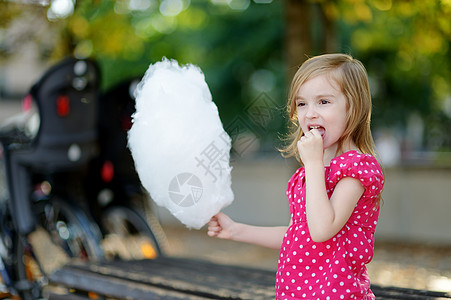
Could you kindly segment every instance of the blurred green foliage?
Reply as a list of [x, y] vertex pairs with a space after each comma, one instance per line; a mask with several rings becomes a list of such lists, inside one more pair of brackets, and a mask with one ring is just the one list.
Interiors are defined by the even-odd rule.
[[357, 0], [339, 1], [337, 23], [341, 43], [340, 47], [344, 50], [348, 48], [366, 65], [371, 80], [374, 106], [373, 127], [396, 127], [404, 130], [412, 116], [420, 116], [425, 126], [423, 141], [423, 147], [430, 150], [451, 150], [451, 115], [451, 58], [450, 54], [451, 38], [451, 0], [411, 1], [374, 0], [370, 1]]
[[[49, 55], [55, 60], [67, 54], [96, 58], [101, 66], [103, 87], [107, 89], [124, 79], [143, 75], [149, 64], [160, 60], [164, 57], [176, 59], [182, 64], [191, 63], [198, 65], [204, 72], [224, 124], [230, 124], [262, 95], [270, 99], [274, 109], [266, 132], [261, 132], [262, 137], [272, 141], [283, 129], [285, 124], [283, 109], [286, 99], [288, 82], [285, 46], [289, 41], [285, 37], [287, 23], [285, 11], [288, 1], [301, 1], [312, 8], [311, 24], [303, 24], [304, 20], [299, 20], [300, 25], [312, 27], [313, 41], [318, 40], [324, 35], [323, 20], [315, 16], [315, 10], [319, 10], [331, 24], [335, 40], [335, 51], [350, 53], [364, 62], [369, 73], [374, 102], [373, 128], [390, 127], [404, 131], [413, 116], [419, 116], [425, 126], [422, 148], [430, 150], [451, 150], [451, 57], [450, 53], [451, 35], [451, 0], [288, 0], [282, 1], [216, 0], [121, 0], [114, 1], [84, 0], [77, 1], [73, 14], [67, 17], [51, 21], [51, 26], [60, 28], [60, 38]], [[20, 17], [22, 12], [11, 2], [0, 2], [0, 27], [6, 28], [12, 19]], [[318, 43], [311, 53], [298, 53], [301, 58], [325, 52]], [[4, 43], [0, 32], [0, 53], [6, 55]]]
[[[281, 2], [266, 4], [251, 3], [247, 9], [234, 10], [227, 5], [216, 5], [208, 1], [196, 0], [189, 2], [181, 2], [185, 5], [176, 16], [162, 14], [162, 8], [154, 2], [144, 10], [130, 10], [130, 2], [110, 1], [84, 1], [79, 4], [74, 15], [67, 20], [66, 30], [70, 32], [75, 54], [81, 56], [95, 56], [101, 66], [105, 89], [127, 77], [143, 75], [149, 64], [160, 60], [164, 57], [175, 59], [182, 64], [191, 63], [199, 66], [203, 71], [221, 115], [224, 125], [230, 124], [262, 93], [266, 93], [272, 99], [273, 109], [283, 106], [285, 99], [286, 81], [284, 75], [283, 42], [283, 6]], [[278, 111], [272, 115], [273, 120], [267, 124], [266, 141], [273, 141], [277, 139], [278, 131], [282, 130], [284, 123], [282, 114]], [[258, 86], [261, 80], [266, 81], [266, 86]]]

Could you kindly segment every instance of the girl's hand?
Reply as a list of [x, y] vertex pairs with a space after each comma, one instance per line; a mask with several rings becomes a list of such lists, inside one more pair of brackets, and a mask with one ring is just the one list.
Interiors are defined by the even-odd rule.
[[223, 239], [231, 239], [232, 235], [231, 234], [231, 229], [235, 223], [232, 219], [223, 213], [219, 213], [214, 216], [213, 216], [208, 224], [208, 235], [211, 237], [215, 237]]
[[302, 161], [304, 165], [308, 162], [318, 161], [323, 163], [324, 150], [323, 149], [323, 140], [321, 135], [317, 129], [312, 129], [304, 134], [297, 143], [298, 150]]
[[228, 239], [240, 242], [244, 242], [275, 249], [280, 249], [287, 227], [285, 226], [270, 226], [266, 227], [249, 225], [233, 221], [232, 219], [223, 213], [219, 213], [213, 216], [208, 224], [208, 235], [211, 237], [216, 237], [222, 239]]

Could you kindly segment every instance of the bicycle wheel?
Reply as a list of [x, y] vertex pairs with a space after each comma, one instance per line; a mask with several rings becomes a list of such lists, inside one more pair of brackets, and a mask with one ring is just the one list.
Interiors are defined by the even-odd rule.
[[21, 237], [17, 236], [15, 256], [15, 282], [14, 287], [22, 300], [32, 300], [41, 298], [41, 290], [46, 281], [45, 276], [39, 266], [30, 244], [28, 242], [25, 237]]
[[70, 257], [85, 260], [99, 260], [103, 258], [103, 252], [100, 245], [101, 236], [100, 231], [97, 226], [82, 209], [75, 205], [58, 198], [54, 198], [45, 203], [44, 208], [40, 210], [39, 217], [40, 224], [48, 233], [53, 243], [59, 246]]
[[[25, 257], [27, 254], [23, 242], [16, 233], [10, 216], [7, 211], [7, 207], [2, 205], [0, 216], [0, 257], [1, 276], [2, 288], [0, 293], [1, 295], [1, 299], [19, 297], [22, 299], [33, 299], [32, 295], [39, 295], [39, 287], [35, 279], [27, 270], [29, 269], [27, 263], [32, 261]], [[36, 274], [36, 279], [43, 274]]]
[[41, 294], [41, 285], [45, 280], [45, 275], [41, 270], [32, 273], [31, 269], [39, 269], [38, 264], [32, 252], [32, 249], [25, 237], [18, 234], [15, 227], [10, 210], [10, 203], [8, 184], [7, 163], [4, 151], [3, 144], [0, 143], [0, 232], [1, 280], [7, 290], [1, 289], [2, 298], [15, 299], [19, 297], [24, 300], [39, 299]]
[[117, 257], [124, 260], [131, 259], [152, 259], [162, 254], [160, 246], [156, 237], [145, 220], [137, 211], [125, 206], [111, 206], [102, 215], [102, 224], [105, 231], [105, 238], [103, 244], [105, 252], [109, 257]]
[[141, 216], [142, 216], [152, 232], [156, 239], [160, 249], [160, 251], [163, 255], [169, 248], [169, 243], [165, 233], [161, 224], [158, 217], [155, 212], [155, 208], [152, 204], [153, 200], [146, 195], [142, 195], [141, 197], [136, 197], [130, 202], [135, 211], [139, 211]]
[[6, 168], [3, 150], [3, 146], [0, 142], [0, 202], [3, 203], [8, 201], [9, 196], [7, 182], [7, 177]]

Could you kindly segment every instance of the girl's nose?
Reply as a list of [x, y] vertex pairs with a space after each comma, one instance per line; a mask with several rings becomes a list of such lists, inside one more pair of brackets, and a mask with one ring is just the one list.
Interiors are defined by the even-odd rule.
[[306, 118], [314, 118], [318, 116], [317, 112], [315, 108], [316, 107], [310, 106], [309, 106], [306, 113]]

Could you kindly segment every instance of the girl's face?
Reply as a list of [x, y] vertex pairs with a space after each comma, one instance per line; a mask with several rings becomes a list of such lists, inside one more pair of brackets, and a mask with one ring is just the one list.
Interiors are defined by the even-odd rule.
[[302, 84], [298, 91], [296, 97], [297, 115], [299, 123], [303, 132], [307, 132], [315, 128], [319, 131], [323, 139], [323, 146], [326, 151], [330, 150], [335, 152], [338, 146], [337, 142], [343, 134], [346, 128], [347, 100], [337, 84], [324, 74], [312, 78]]

